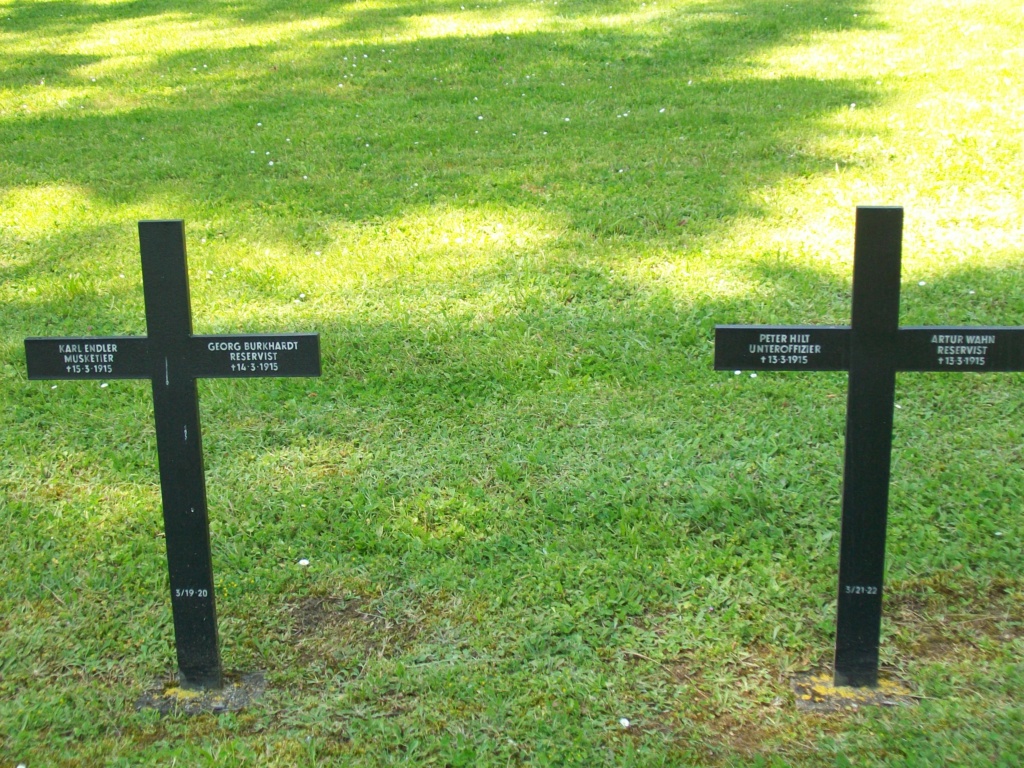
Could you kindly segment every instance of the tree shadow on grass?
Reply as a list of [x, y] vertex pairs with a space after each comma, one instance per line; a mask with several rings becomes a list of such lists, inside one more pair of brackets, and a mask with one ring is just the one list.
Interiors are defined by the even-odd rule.
[[[735, 272], [758, 290], [719, 294], [699, 285], [633, 280], [620, 267], [638, 247], [674, 250], [727, 233], [737, 217], [758, 214], [755, 190], [833, 167], [833, 158], [802, 151], [807, 134], [831, 132], [830, 111], [880, 97], [872, 85], [852, 80], [762, 79], [735, 66], [820, 29], [812, 15], [849, 16], [858, 4], [793, 3], [804, 17], [787, 19], [775, 3], [705, 3], [705, 13], [662, 33], [624, 34], [612, 27], [479, 38], [428, 38], [380, 46], [358, 81], [341, 77], [361, 29], [407, 29], [412, 12], [436, 14], [441, 4], [393, 6], [276, 45], [160, 56], [145, 73], [168, 84], [167, 93], [121, 107], [99, 105], [103, 86], [84, 93], [84, 111], [3, 118], [7, 199], [45, 183], [83, 189], [96, 216], [5, 240], [0, 279], [19, 285], [3, 317], [0, 508], [6, 596], [26, 608], [4, 628], [15, 648], [4, 674], [18, 697], [20, 740], [59, 738], [38, 707], [41, 687], [65, 692], [69, 673], [113, 668], [117, 684], [169, 662], [169, 628], [148, 384], [63, 383], [58, 393], [22, 379], [20, 340], [50, 320], [67, 333], [142, 329], [139, 283], [119, 283], [109, 260], [98, 271], [83, 245], [115, 241], [118, 257], [137, 268], [136, 209], [186, 217], [190, 241], [200, 232], [279, 243], [285, 255], [273, 265], [285, 279], [301, 269], [297, 254], [335, 238], [339, 224], [368, 227], [382, 241], [412, 213], [486, 207], [546, 216], [552, 233], [542, 246], [502, 244], [457, 274], [416, 273], [425, 294], [458, 298], [436, 312], [332, 304], [312, 324], [322, 332], [326, 374], [320, 380], [207, 382], [201, 387], [215, 559], [227, 659], [268, 662], [281, 678], [337, 682], [344, 697], [367, 669], [366, 700], [403, 729], [433, 701], [418, 675], [437, 660], [461, 677], [479, 659], [481, 692], [509, 700], [509, 718], [467, 709], [451, 714], [451, 727], [507, 735], [509, 723], [543, 711], [519, 700], [525, 675], [551, 683], [630, 680], [601, 699], [552, 685], [545, 700], [579, 707], [570, 722], [616, 722], [622, 706], [675, 706], [691, 689], [663, 694], [658, 669], [623, 666], [622, 658], [673, 659], [683, 649], [698, 670], [749, 647], [768, 648], [760, 664], [776, 676], [788, 650], [830, 646], [843, 406], [842, 374], [741, 376], [709, 373], [714, 322], [844, 322], [848, 305], [846, 278], [764, 259]], [[374, 611], [417, 627], [396, 654], [402, 674], [362, 653], [347, 673], [325, 658], [305, 659], [275, 614], [285, 600], [358, 593]], [[985, 479], [958, 487], [958, 504], [992, 511], [960, 536], [956, 550], [981, 573], [1020, 571], [1019, 551], [998, 545], [982, 524], [1011, 530], [1021, 481], [1011, 424], [1004, 439], [954, 457], [964, 477]], [[952, 548], [913, 532], [929, 527], [900, 514], [893, 517], [896, 568], [927, 568]], [[941, 428], [926, 419], [911, 425], [924, 449], [978, 426], [958, 408], [970, 390], [949, 378], [946, 395], [959, 404]], [[956, 288], [1001, 285], [998, 274], [983, 271], [950, 277]], [[292, 18], [295, 6], [251, 4], [230, 14]], [[1020, 389], [997, 378], [990, 387], [1011, 414], [1019, 409]], [[386, 57], [418, 70], [396, 94]], [[524, 107], [488, 97], [503, 86], [528, 95]], [[387, 690], [402, 690], [413, 714], [387, 710]], [[349, 46], [297, 53], [300, 42], [328, 43], [335, 33]], [[574, 246], [590, 239], [604, 245], [597, 257], [574, 258]], [[370, 278], [367, 290], [383, 296], [400, 275]], [[270, 305], [247, 314], [245, 324], [274, 324]], [[51, 77], [80, 81], [67, 62], [54, 61]], [[303, 84], [294, 94], [276, 84], [283, 68]], [[759, 23], [735, 27], [721, 15], [754, 13]], [[262, 295], [256, 278], [239, 281], [239, 295]], [[664, 749], [636, 727], [629, 734], [646, 749]], [[324, 705], [311, 708], [318, 720], [347, 718]], [[649, 135], [673, 151], [636, 150]], [[552, 735], [569, 746], [582, 743], [579, 730]], [[784, 307], [764, 297], [798, 295], [803, 303]], [[197, 326], [207, 321], [210, 304], [195, 302]], [[141, 3], [122, 6], [138, 13], [171, 6]], [[601, 3], [602, 14], [629, 11], [622, 3]], [[279, 152], [273, 173], [258, 153]], [[224, 70], [202, 80], [203, 61]], [[127, 484], [149, 488], [121, 500]]]
[[[303, 699], [295, 681], [328, 679], [346, 697], [366, 674], [415, 681], [421, 665], [450, 665], [454, 675], [483, 667], [481, 686], [524, 686], [516, 670], [569, 679], [628, 679], [631, 708], [677, 701], [686, 693], [659, 691], [660, 665], [623, 669], [622, 658], [679, 659], [700, 671], [758, 647], [762, 674], [774, 680], [792, 653], [823, 657], [831, 643], [844, 401], [842, 374], [779, 374], [755, 379], [710, 373], [712, 325], [723, 318], [760, 322], [764, 296], [703, 294], [633, 281], [606, 264], [505, 246], [488, 262], [432, 284], [466, 299], [462, 307], [427, 316], [336, 314], [320, 319], [326, 363], [320, 380], [216, 381], [200, 387], [215, 567], [227, 664], [268, 667], [282, 696]], [[31, 618], [15, 617], [9, 625], [31, 644], [4, 671], [21, 698], [64, 680], [71, 646], [75, 670], [112, 669], [113, 688], [172, 663], [148, 384], [123, 382], [104, 390], [82, 391], [50, 398], [31, 387], [7, 387], [1, 435], [30, 432], [35, 452], [26, 457], [24, 437], [3, 445], [0, 522], [11, 533], [0, 547], [18, 567], [4, 575], [8, 595], [34, 595]], [[1012, 451], [1007, 442], [957, 457], [959, 471], [986, 481], [959, 491], [958, 503], [986, 505], [985, 525], [1011, 526], [1022, 480], [1021, 462], [993, 462], [991, 450]], [[840, 320], [850, 286], [831, 270], [794, 266], [762, 258], [745, 269], [768, 292], [813, 296], [811, 310]], [[344, 597], [363, 606], [368, 625], [296, 639], [284, 604]], [[901, 511], [892, 515], [890, 550], [897, 575], [931, 567], [949, 546]], [[1019, 571], [1019, 551], [989, 545], [980, 524], [954, 550], [983, 574]], [[97, 484], [147, 483], [154, 485], [128, 502], [95, 491]], [[949, 276], [954, 288], [1000, 284], [999, 275], [972, 269]], [[501, 718], [460, 712], [450, 718], [473, 734]], [[497, 311], [479, 313], [496, 283], [515, 296]], [[915, 426], [925, 447], [944, 442], [926, 423]], [[371, 686], [366, 707], [387, 706], [382, 686]], [[413, 688], [404, 694], [412, 703], [432, 702], [430, 690]], [[994, 383], [1010, 403], [1020, 403], [1020, 388]], [[49, 726], [41, 716], [22, 729], [44, 737]], [[942, 428], [971, 429], [970, 414]], [[554, 700], [572, 703], [581, 693], [561, 691]], [[105, 299], [94, 298], [91, 312], [107, 312]], [[42, 466], [55, 487], [43, 494]], [[148, 638], [148, 657], [140, 659], [139, 638]], [[757, 689], [781, 694], [769, 679]], [[519, 701], [509, 711], [533, 711]]]
[[[850, 29], [871, 23], [861, 2], [829, 3], [807, 0], [780, 13], [775, 3], [703, 3], [633, 30], [587, 18], [564, 29], [468, 37], [423, 37], [368, 45], [358, 41], [367, 27], [407, 26], [423, 14], [445, 9], [446, 4], [403, 4], [353, 11], [356, 17], [271, 43], [165, 53], [130, 69], [129, 78], [161, 85], [161, 92], [140, 96], [114, 78], [93, 83], [71, 70], [77, 60], [40, 53], [39, 66], [51, 73], [52, 85], [70, 89], [64, 106], [42, 108], [0, 121], [0, 140], [8, 149], [7, 193], [53, 183], [77, 187], [107, 210], [142, 205], [161, 215], [218, 219], [218, 225], [278, 230], [282, 242], [325, 240], [335, 222], [381, 222], [413, 210], [448, 205], [537, 210], [566, 222], [571, 236], [627, 238], [678, 245], [727, 229], [736, 216], [757, 213], [756, 191], [789, 178], [832, 170], [838, 159], [806, 151], [806, 137], [829, 131], [831, 113], [854, 101], [867, 105], [881, 96], [873, 83], [841, 78], [764, 77], [747, 65], [763, 52], [827, 28], [822, 18], [847, 19]], [[166, 6], [140, 3], [111, 7], [110, 13], [155, 14]], [[269, 18], [294, 15], [294, 8], [260, 4]], [[35, 77], [34, 56], [18, 65], [24, 79]], [[80, 26], [96, 23], [104, 13], [91, 6]], [[573, 5], [558, 12], [570, 19], [585, 6]], [[18, 264], [34, 264], [30, 242]], [[7, 266], [4, 278], [27, 274]], [[627, 8], [614, 2], [599, 12]]]

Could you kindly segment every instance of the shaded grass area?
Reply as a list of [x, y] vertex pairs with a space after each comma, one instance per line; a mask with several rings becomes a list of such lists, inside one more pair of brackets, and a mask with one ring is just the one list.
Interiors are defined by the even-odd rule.
[[[854, 203], [894, 202], [909, 206], [902, 323], [1018, 324], [1024, 309], [1020, 266], [1019, 54], [1006, 43], [1022, 30], [1019, 12], [993, 0], [934, 19], [929, 4], [691, 2], [350, 3], [324, 8], [292, 3], [120, 3], [0, 2], [0, 207], [2, 447], [0, 454], [0, 753], [27, 764], [349, 764], [923, 765], [1011, 762], [1021, 751], [1021, 414], [1020, 376], [899, 376], [883, 662], [915, 684], [923, 702], [907, 710], [812, 718], [794, 713], [789, 676], [830, 662], [846, 381], [841, 374], [736, 376], [709, 370], [716, 322], [847, 323]], [[165, 216], [186, 218], [196, 332], [318, 330], [324, 338], [321, 380], [208, 381], [200, 384], [223, 655], [229, 669], [267, 669], [271, 691], [244, 713], [194, 719], [133, 712], [140, 691], [171, 670], [173, 657], [149, 386], [139, 382], [25, 382], [20, 340], [29, 335], [144, 332], [135, 220]]]

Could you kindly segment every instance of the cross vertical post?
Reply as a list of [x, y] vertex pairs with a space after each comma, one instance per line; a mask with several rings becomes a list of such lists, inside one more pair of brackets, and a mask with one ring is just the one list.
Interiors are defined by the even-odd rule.
[[192, 327], [183, 221], [140, 221], [139, 230], [147, 329], [165, 535], [178, 666], [183, 684], [201, 688], [218, 688], [222, 684], [206, 494], [196, 379], [192, 371], [189, 345]]
[[24, 341], [28, 379], [150, 379], [153, 394], [166, 549], [180, 683], [187, 688], [221, 689], [223, 677], [219, 648], [197, 388], [197, 378], [319, 377], [321, 370], [318, 334], [268, 334], [193, 335], [183, 221], [140, 221], [139, 230], [148, 336], [29, 338]]
[[714, 369], [719, 370], [815, 371], [849, 371], [834, 675], [834, 685], [851, 688], [877, 687], [896, 372], [997, 372], [1024, 371], [1024, 327], [967, 327], [933, 326], [898, 327], [903, 209], [895, 207], [857, 207], [851, 326], [806, 326], [716, 325]]
[[861, 208], [857, 210], [851, 319], [847, 416], [839, 566], [838, 605], [834, 671], [836, 685], [860, 687], [877, 685], [879, 640], [880, 631], [896, 373], [903, 212], [901, 208]]

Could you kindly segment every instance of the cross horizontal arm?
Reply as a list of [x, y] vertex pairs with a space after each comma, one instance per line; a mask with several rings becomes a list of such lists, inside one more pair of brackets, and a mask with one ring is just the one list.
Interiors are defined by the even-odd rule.
[[292, 377], [321, 376], [321, 368], [318, 334], [297, 334], [192, 336], [189, 341], [192, 375], [197, 378]]
[[903, 327], [898, 332], [898, 354], [896, 365], [898, 371], [922, 371], [1005, 372], [1024, 371], [1024, 327]]
[[806, 326], [784, 326], [780, 327], [745, 325], [716, 326], [714, 369], [719, 370], [766, 370], [789, 371], [803, 370], [824, 371], [849, 370], [850, 327]]
[[[240, 335], [189, 336], [186, 367], [193, 378], [304, 377], [321, 375], [319, 334], [244, 334]], [[148, 337], [55, 337], [25, 339], [25, 348], [29, 380], [58, 379], [146, 379], [152, 377], [148, 358], [150, 346]]]
[[65, 338], [29, 338], [25, 340], [25, 347], [28, 376], [29, 380], [58, 379], [70, 380], [79, 379], [144, 379], [150, 377], [148, 361], [148, 339], [144, 337], [69, 337]]
[[[850, 327], [808, 326], [768, 326], [724, 325], [715, 327], [715, 370], [834, 371], [849, 370], [850, 346]], [[897, 332], [895, 370], [902, 372], [1003, 372], [1024, 371], [1024, 327], [971, 327], [924, 326], [900, 328]]]

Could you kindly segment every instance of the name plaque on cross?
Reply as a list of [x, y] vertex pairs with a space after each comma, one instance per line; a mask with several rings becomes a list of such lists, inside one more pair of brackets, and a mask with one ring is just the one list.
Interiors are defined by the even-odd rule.
[[[189, 357], [193, 375], [197, 378], [225, 378], [319, 376], [318, 340], [315, 335], [279, 334], [280, 335], [192, 336], [189, 340]], [[29, 379], [149, 379], [149, 346], [145, 337], [75, 337], [55, 338], [30, 338], [25, 340]]]
[[[849, 371], [850, 327], [721, 325], [716, 327], [715, 366], [716, 370]], [[1024, 327], [903, 327], [896, 332], [896, 371], [901, 372], [1012, 372], [1024, 369]]]
[[842, 510], [834, 681], [836, 686], [873, 687], [877, 684], [896, 372], [1024, 372], [1024, 327], [898, 327], [903, 210], [895, 207], [862, 207], [857, 209], [851, 326], [780, 326], [716, 325], [714, 368], [720, 370], [807, 371], [849, 371]]
[[139, 230], [147, 330], [147, 336], [32, 338], [24, 340], [29, 379], [149, 379], [152, 385], [169, 581], [180, 683], [193, 688], [220, 688], [223, 681], [218, 635], [196, 379], [203, 378], [301, 377], [321, 375], [319, 334], [263, 334], [193, 335], [183, 221], [140, 221]]

